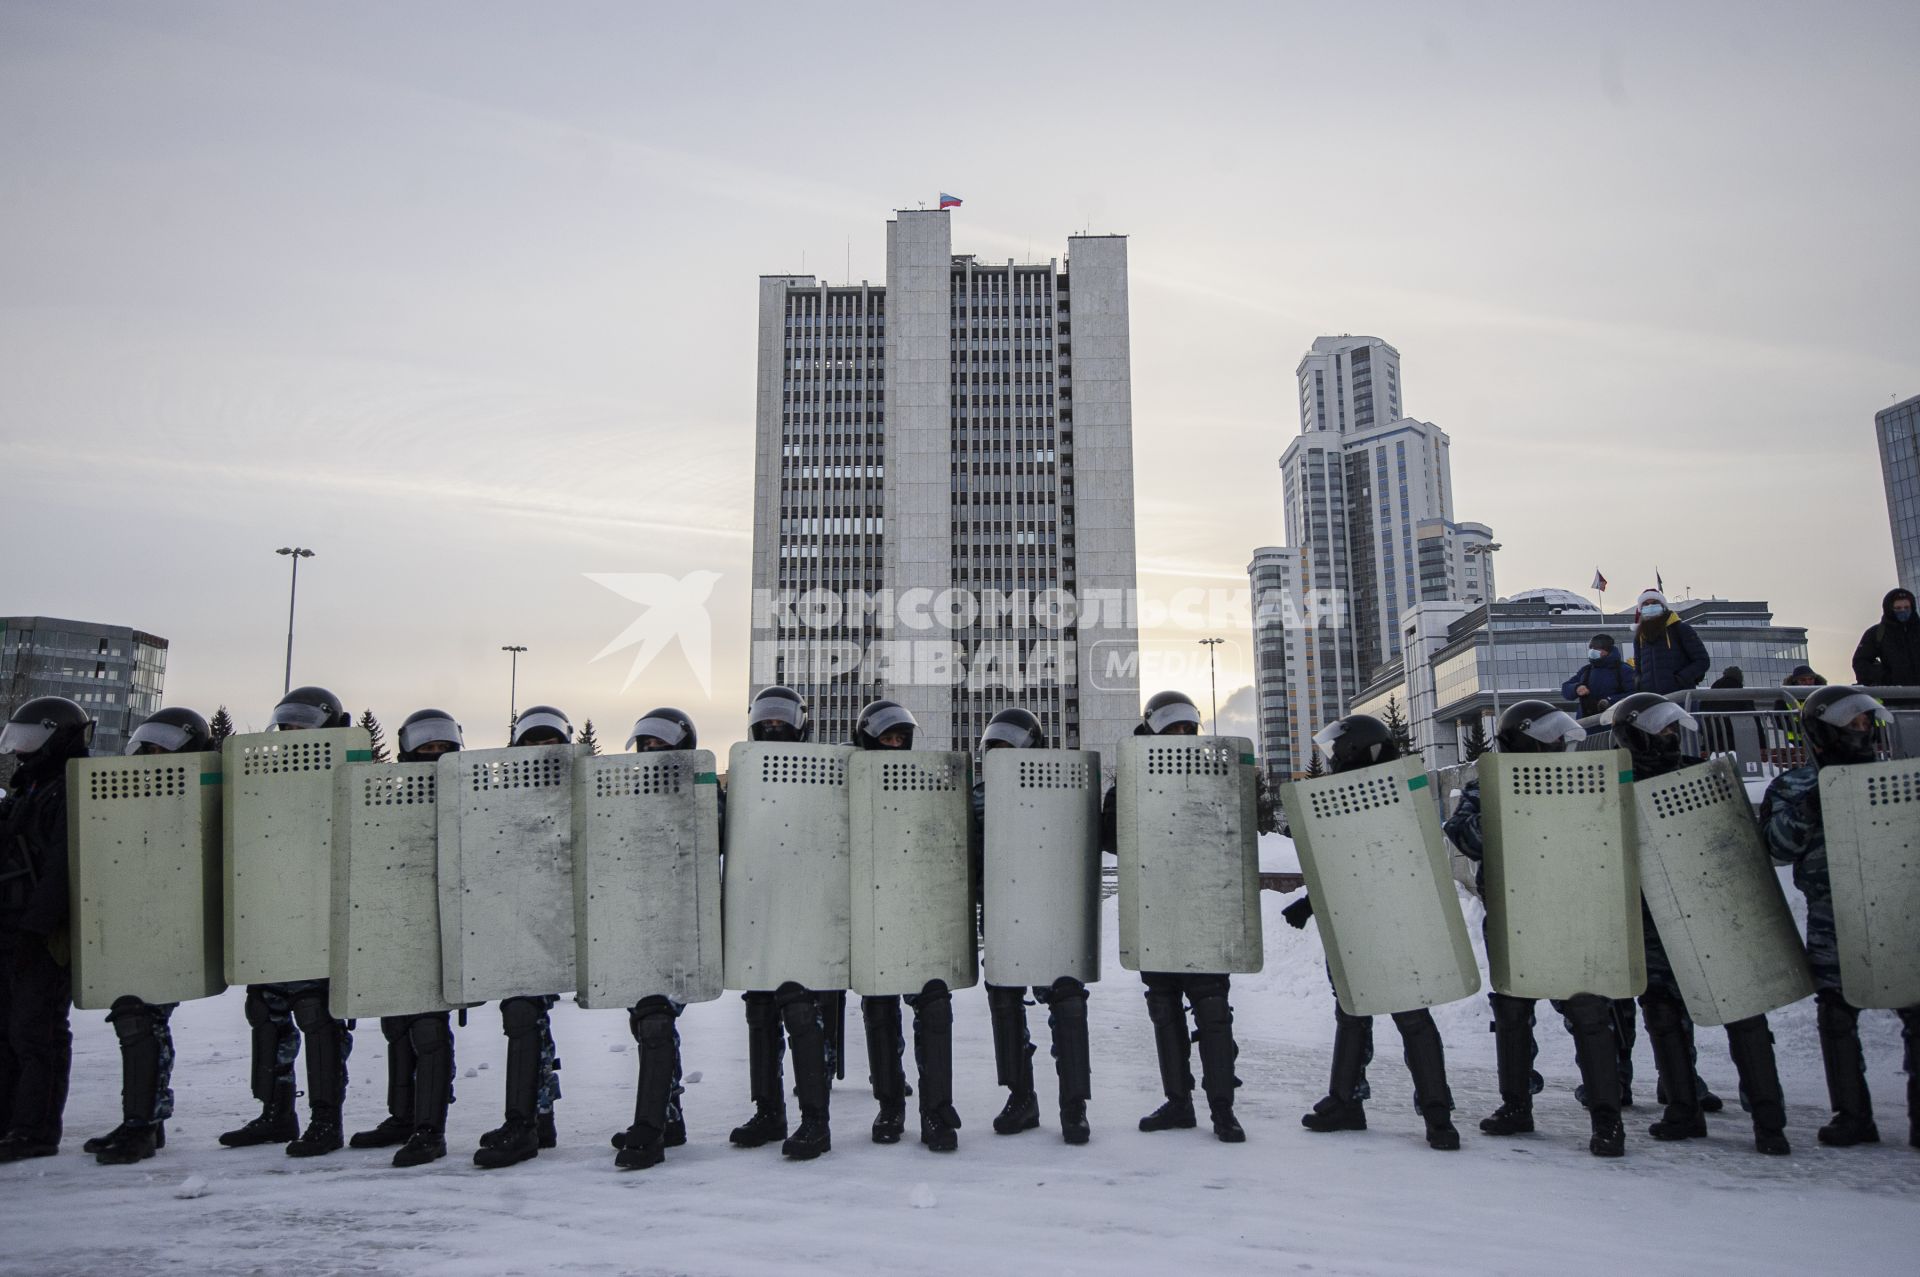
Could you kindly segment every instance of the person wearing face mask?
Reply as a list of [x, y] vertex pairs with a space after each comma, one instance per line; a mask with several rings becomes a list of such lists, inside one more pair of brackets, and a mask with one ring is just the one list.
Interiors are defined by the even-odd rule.
[[1634, 668], [1623, 663], [1612, 636], [1602, 633], [1593, 636], [1587, 653], [1588, 663], [1562, 685], [1562, 698], [1577, 702], [1582, 716], [1591, 716], [1600, 713], [1609, 705], [1634, 691], [1636, 685]]
[[[1653, 1051], [1665, 1114], [1647, 1129], [1655, 1140], [1672, 1141], [1706, 1137], [1707, 1129], [1695, 1066], [1694, 1024], [1686, 1009], [1670, 960], [1643, 895], [1641, 910], [1648, 986], [1639, 1001]], [[1677, 704], [1653, 693], [1638, 693], [1617, 703], [1607, 714], [1616, 744], [1629, 750], [1636, 781], [1650, 779], [1706, 762], [1705, 758], [1685, 753], [1682, 731], [1698, 731], [1697, 721]], [[1757, 1150], [1768, 1155], [1784, 1155], [1791, 1151], [1784, 1133], [1785, 1109], [1770, 1032], [1764, 1014], [1725, 1024], [1730, 1051], [1753, 1122]]]
[[[1760, 810], [1761, 831], [1776, 864], [1791, 864], [1793, 880], [1806, 899], [1806, 944], [1815, 990], [1816, 1018], [1833, 1119], [1817, 1131], [1820, 1144], [1841, 1147], [1880, 1142], [1858, 1032], [1859, 1008], [1847, 1000], [1842, 983], [1819, 773], [1824, 767], [1869, 764], [1877, 760], [1876, 735], [1892, 723], [1886, 708], [1860, 687], [1837, 685], [1816, 689], [1800, 707], [1801, 729], [1814, 761], [1781, 774], [1770, 783]], [[1897, 1010], [1902, 1023], [1911, 1145], [1920, 1148], [1920, 1003]]]
[[1641, 591], [1635, 608], [1634, 659], [1636, 690], [1664, 695], [1697, 687], [1710, 668], [1710, 658], [1704, 645], [1692, 627], [1673, 612], [1665, 595], [1658, 588]]
[[1864, 632], [1851, 660], [1856, 682], [1863, 686], [1920, 686], [1920, 619], [1916, 618], [1915, 595], [1905, 588], [1894, 588], [1883, 597], [1881, 620]]
[[[348, 1145], [357, 1149], [396, 1147], [392, 1163], [396, 1168], [423, 1165], [446, 1156], [445, 1130], [455, 1071], [454, 1042], [450, 1011], [382, 1016], [379, 1024], [388, 1045], [388, 1116], [374, 1128], [351, 1135]], [[438, 709], [421, 709], [408, 717], [398, 731], [398, 763], [426, 762], [464, 748], [463, 732], [452, 716]]]
[[81, 706], [65, 697], [37, 697], [20, 705], [0, 730], [0, 754], [13, 754], [18, 761], [8, 793], [0, 802], [0, 1162], [54, 1155], [58, 1151], [72, 1056], [70, 1022], [72, 978], [65, 947], [69, 912], [68, 818], [65, 780], [68, 760], [87, 757], [95, 723]]

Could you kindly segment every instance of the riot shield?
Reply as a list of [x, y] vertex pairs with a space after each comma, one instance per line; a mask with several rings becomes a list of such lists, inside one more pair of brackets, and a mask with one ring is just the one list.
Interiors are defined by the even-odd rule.
[[1750, 802], [1730, 760], [1723, 758], [1654, 778], [1636, 778], [1632, 791], [1637, 826], [1636, 853], [1642, 892], [1688, 1010], [1696, 1023], [1716, 1026], [1762, 1014], [1807, 997], [1813, 992], [1804, 947], [1759, 832]]
[[437, 771], [433, 761], [401, 764], [352, 763], [336, 771], [333, 837], [329, 1003], [334, 1014], [346, 1019], [415, 1014], [451, 1009], [442, 995], [437, 842]]
[[1821, 769], [1819, 779], [1842, 987], [1847, 1000], [1858, 1007], [1898, 1009], [1920, 1004], [1920, 760], [1909, 759]]
[[116, 998], [130, 995], [158, 1005], [212, 996], [224, 991], [221, 899], [222, 759], [216, 752], [188, 754], [77, 759], [69, 763], [67, 780], [73, 1001], [80, 1010], [108, 1009]]
[[346, 763], [371, 761], [371, 742], [365, 729], [352, 727], [228, 736], [223, 743], [223, 785], [225, 968], [230, 984], [272, 983], [329, 977], [330, 898], [334, 772]]
[[1545, 754], [1483, 754], [1477, 761], [1483, 816], [1487, 952], [1492, 986], [1516, 998], [1563, 998], [1586, 992], [1617, 999], [1639, 995], [1646, 983], [1639, 881], [1633, 858], [1629, 758], [1624, 750]]
[[985, 798], [983, 876], [986, 978], [990, 984], [1043, 987], [1064, 976], [1092, 984], [1099, 979], [1100, 927], [1100, 755], [1092, 751], [1009, 749], [991, 750], [984, 755]]
[[572, 820], [571, 803], [576, 753], [586, 747], [559, 744], [449, 753], [437, 759], [438, 861], [443, 997], [456, 1005], [513, 997], [549, 994], [575, 989]]
[[1233, 737], [1134, 736], [1119, 746], [1116, 817], [1121, 962], [1128, 971], [1251, 973], [1263, 967], [1255, 795], [1255, 758], [1250, 740]]
[[730, 754], [723, 904], [724, 984], [732, 990], [774, 990], [787, 981], [820, 990], [846, 989], [850, 983], [851, 945], [847, 763], [854, 750], [843, 745], [736, 743]]
[[1412, 1010], [1456, 1001], [1479, 990], [1480, 980], [1458, 901], [1449, 858], [1423, 764], [1418, 758], [1408, 758], [1338, 775], [1286, 784], [1281, 791], [1338, 999], [1348, 1014], [1364, 1016]]
[[914, 994], [935, 979], [957, 989], [977, 983], [974, 884], [971, 862], [969, 769], [967, 754], [924, 751], [861, 751], [848, 762], [852, 990], [865, 995]]
[[714, 755], [708, 751], [664, 751], [585, 758], [577, 762], [574, 783], [574, 907], [579, 1000], [585, 1008], [629, 1007], [648, 995], [661, 994], [683, 1003], [715, 999], [722, 990], [719, 811]]

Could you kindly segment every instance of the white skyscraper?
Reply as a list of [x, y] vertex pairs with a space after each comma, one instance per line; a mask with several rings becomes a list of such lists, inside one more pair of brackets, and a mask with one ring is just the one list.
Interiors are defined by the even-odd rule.
[[809, 698], [822, 740], [843, 740], [861, 704], [884, 694], [915, 712], [925, 748], [971, 748], [993, 712], [1015, 704], [1038, 714], [1052, 743], [1110, 751], [1138, 718], [1137, 643], [1130, 603], [1135, 584], [1126, 238], [1113, 236], [1070, 237], [1066, 262], [989, 264], [952, 254], [950, 213], [902, 210], [888, 225], [887, 286], [828, 286], [807, 275], [761, 278], [754, 551], [753, 687], [784, 681]]
[[[1421, 601], [1464, 600], [1477, 603], [1493, 596], [1485, 558], [1466, 555], [1465, 545], [1492, 539], [1486, 525], [1457, 523], [1453, 509], [1449, 436], [1435, 424], [1401, 416], [1400, 352], [1377, 337], [1320, 337], [1297, 367], [1301, 430], [1281, 458], [1287, 560], [1280, 561], [1275, 550], [1256, 551], [1254, 589], [1260, 593], [1258, 568], [1284, 572], [1299, 600], [1324, 599], [1327, 605], [1309, 618], [1303, 605], [1292, 610], [1296, 622], [1312, 626], [1278, 644], [1263, 630], [1255, 635], [1264, 722], [1284, 720], [1290, 727], [1284, 735], [1267, 733], [1262, 740], [1275, 775], [1307, 769], [1318, 727], [1342, 715], [1375, 669], [1400, 654], [1402, 614]], [[1270, 688], [1285, 683], [1285, 705], [1269, 705]], [[1287, 662], [1283, 680], [1267, 662], [1283, 653]], [[1268, 608], [1258, 626], [1275, 624], [1276, 609]]]

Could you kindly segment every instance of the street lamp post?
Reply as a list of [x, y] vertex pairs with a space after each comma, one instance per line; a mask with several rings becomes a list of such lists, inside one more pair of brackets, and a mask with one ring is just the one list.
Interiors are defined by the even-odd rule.
[[1482, 565], [1482, 579], [1487, 588], [1487, 623], [1493, 723], [1497, 732], [1500, 716], [1500, 697], [1497, 661], [1497, 634], [1495, 628], [1496, 601], [1492, 590], [1491, 555], [1503, 547], [1497, 542], [1472, 543], [1464, 547], [1464, 553], [1471, 558], [1485, 559]]
[[510, 653], [510, 723], [517, 721], [517, 656], [529, 649], [524, 645], [503, 645], [501, 650]]
[[1218, 736], [1217, 707], [1217, 681], [1215, 671], [1215, 648], [1225, 640], [1214, 637], [1198, 640], [1198, 642], [1209, 647], [1209, 661], [1210, 693], [1212, 705], [1212, 733]]
[[283, 695], [291, 690], [291, 662], [293, 643], [298, 564], [302, 558], [314, 557], [314, 550], [302, 547], [282, 547], [276, 550], [277, 555], [288, 556], [291, 560], [291, 574], [288, 630]]

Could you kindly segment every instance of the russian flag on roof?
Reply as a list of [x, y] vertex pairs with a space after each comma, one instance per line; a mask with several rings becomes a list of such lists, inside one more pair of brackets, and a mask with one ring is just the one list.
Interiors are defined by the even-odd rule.
[[938, 200], [938, 208], [942, 210], [960, 207], [963, 201], [958, 197], [941, 191]]

